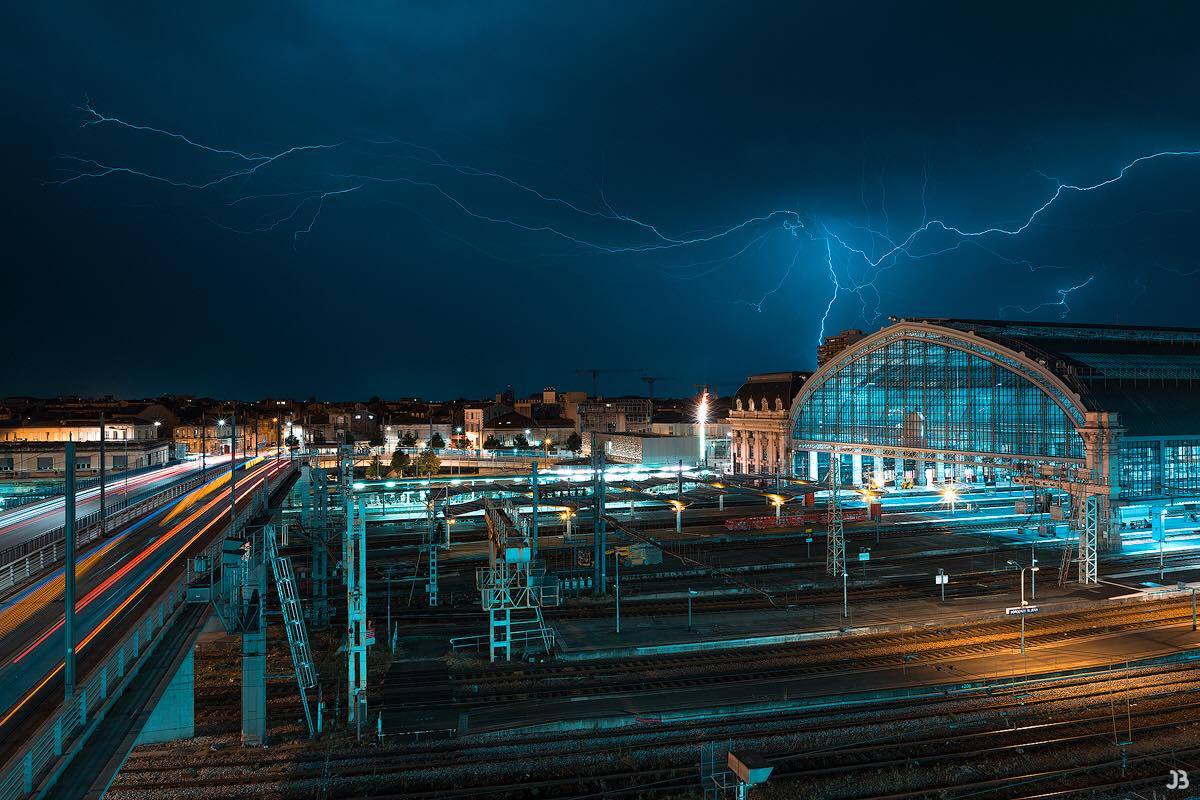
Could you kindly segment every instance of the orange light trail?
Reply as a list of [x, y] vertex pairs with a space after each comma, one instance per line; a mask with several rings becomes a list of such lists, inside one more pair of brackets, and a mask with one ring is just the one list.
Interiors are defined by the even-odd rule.
[[[205, 513], [224, 500], [223, 494], [211, 500], [204, 506], [194, 512], [163, 535], [157, 538], [153, 544], [112, 574], [79, 601], [76, 606], [77, 612], [84, 608], [168, 542], [172, 538]], [[15, 657], [9, 664], [16, 664], [39, 646], [48, 638], [60, 629], [65, 621], [61, 617], [58, 622]], [[257, 473], [253, 473], [248, 477], [252, 480], [257, 477]], [[258, 485], [254, 483], [251, 488]]]
[[[183, 545], [161, 566], [139, 586], [115, 609], [96, 625], [93, 631], [80, 642], [76, 649], [77, 653], [81, 651], [101, 632], [151, 584], [213, 526], [225, 519], [223, 515], [215, 518], [209, 522]], [[0, 728], [6, 724], [40, 691], [64, 669], [63, 661], [56, 666], [0, 719]], [[247, 495], [285, 466], [286, 462], [276, 462], [257, 473], [247, 488]], [[63, 625], [61, 621], [48, 633], [39, 638], [39, 643]]]

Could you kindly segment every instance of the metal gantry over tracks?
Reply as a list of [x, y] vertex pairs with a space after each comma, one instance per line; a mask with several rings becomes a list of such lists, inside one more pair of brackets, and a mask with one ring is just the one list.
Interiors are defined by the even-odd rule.
[[536, 647], [547, 653], [554, 647], [554, 632], [546, 624], [542, 611], [544, 607], [557, 605], [559, 601], [558, 581], [546, 575], [544, 566], [537, 561], [529, 521], [521, 517], [510, 499], [497, 501], [487, 498], [484, 503], [489, 545], [489, 565], [477, 569], [477, 587], [481, 594], [481, 604], [489, 619], [489, 652], [491, 661], [511, 660], [514, 644], [522, 645], [527, 650]]

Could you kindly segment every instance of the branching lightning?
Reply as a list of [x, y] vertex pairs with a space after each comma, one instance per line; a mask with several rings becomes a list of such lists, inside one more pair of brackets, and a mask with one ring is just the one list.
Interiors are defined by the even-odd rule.
[[[819, 321], [818, 336], [823, 339], [837, 302], [846, 294], [858, 296], [864, 320], [879, 313], [880, 294], [877, 283], [883, 274], [901, 264], [945, 255], [968, 246], [1030, 273], [1066, 267], [1002, 255], [988, 240], [1019, 238], [1034, 226], [1065, 196], [1097, 192], [1121, 181], [1129, 172], [1148, 162], [1199, 156], [1198, 150], [1167, 150], [1136, 157], [1108, 177], [1093, 183], [1069, 183], [1049, 178], [1054, 188], [1044, 200], [1016, 222], [970, 229], [928, 215], [929, 171], [923, 170], [920, 224], [898, 237], [890, 235], [895, 219], [887, 210], [887, 189], [882, 172], [878, 177], [883, 231], [871, 227], [873, 213], [859, 184], [866, 217], [865, 226], [823, 221], [787, 207], [768, 210], [731, 223], [682, 234], [665, 232], [663, 226], [617, 210], [602, 192], [595, 204], [579, 202], [530, 185], [504, 173], [449, 160], [432, 148], [398, 139], [337, 141], [329, 144], [295, 145], [267, 152], [246, 151], [204, 143], [184, 133], [103, 114], [89, 102], [81, 107], [83, 129], [110, 128], [136, 136], [157, 137], [191, 156], [184, 173], [168, 174], [138, 166], [71, 154], [60, 155], [62, 176], [50, 183], [65, 185], [124, 176], [175, 190], [201, 193], [232, 213], [247, 207], [261, 209], [253, 225], [221, 226], [245, 234], [290, 230], [293, 246], [313, 233], [330, 199], [403, 188], [431, 196], [451, 212], [481, 225], [503, 227], [523, 235], [549, 237], [574, 250], [633, 257], [686, 252], [690, 258], [665, 269], [676, 279], [701, 279], [765, 243], [773, 232], [784, 231], [794, 240], [787, 266], [778, 281], [756, 300], [734, 301], [759, 311], [786, 286], [804, 255], [821, 253], [832, 289]], [[304, 172], [308, 188], [271, 191], [260, 183], [267, 169], [326, 151], [363, 150], [374, 162], [391, 165], [385, 170], [321, 170], [319, 161]], [[1008, 305], [999, 310], [1029, 315], [1052, 308], [1062, 318], [1070, 313], [1072, 296], [1097, 280], [1094, 272], [1078, 283], [1054, 290], [1058, 299], [1032, 306]], [[477, 182], [514, 194], [532, 208], [502, 213], [489, 208], [488, 202], [468, 194]], [[233, 195], [253, 183], [259, 192]], [[387, 195], [379, 201], [407, 207]], [[1185, 277], [1197, 273], [1169, 270]], [[849, 239], [866, 240], [862, 246]]]
[[1030, 307], [1026, 307], [1018, 305], [1011, 305], [1003, 306], [1001, 310], [1002, 315], [1013, 309], [1017, 310], [1026, 315], [1031, 315], [1043, 309], [1050, 308], [1061, 308], [1057, 315], [1061, 318], [1065, 318], [1070, 313], [1070, 306], [1068, 302], [1070, 295], [1092, 283], [1097, 275], [1091, 274], [1082, 282], [1072, 286], [1056, 290], [1059, 297], [1057, 301], [1043, 303]]

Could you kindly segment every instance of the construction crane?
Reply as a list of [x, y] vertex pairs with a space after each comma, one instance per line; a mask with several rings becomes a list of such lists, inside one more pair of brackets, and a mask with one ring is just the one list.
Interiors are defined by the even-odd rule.
[[611, 374], [632, 373], [641, 373], [645, 371], [640, 368], [578, 368], [575, 373], [580, 375], [589, 374], [592, 376], [592, 397], [599, 397], [598, 390], [598, 375], [605, 373]]
[[648, 393], [649, 399], [654, 400], [654, 385], [656, 381], [672, 380], [676, 380], [675, 378], [659, 376], [642, 376], [641, 380], [647, 384], [648, 388]]

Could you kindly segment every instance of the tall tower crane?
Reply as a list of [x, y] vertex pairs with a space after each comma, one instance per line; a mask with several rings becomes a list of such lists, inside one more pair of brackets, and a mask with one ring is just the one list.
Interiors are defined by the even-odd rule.
[[592, 376], [592, 397], [598, 397], [598, 378], [600, 374], [642, 373], [644, 370], [640, 368], [577, 368], [575, 373], [580, 375], [589, 374]]
[[654, 400], [654, 385], [656, 381], [675, 380], [675, 378], [660, 376], [642, 376], [641, 380], [647, 384], [648, 388], [648, 393], [649, 399]]

